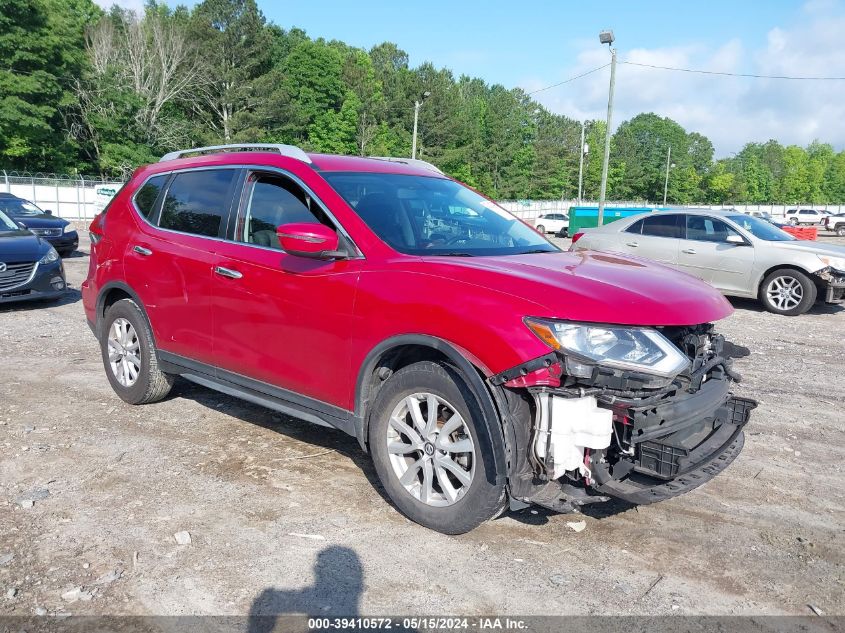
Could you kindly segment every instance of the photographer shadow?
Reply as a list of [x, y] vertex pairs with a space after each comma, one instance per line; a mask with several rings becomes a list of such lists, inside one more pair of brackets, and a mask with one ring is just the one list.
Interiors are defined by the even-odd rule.
[[287, 630], [283, 622], [279, 622], [280, 616], [291, 615], [305, 615], [316, 618], [355, 618], [360, 616], [360, 602], [364, 587], [363, 569], [359, 558], [355, 551], [347, 547], [331, 546], [324, 549], [318, 554], [314, 567], [314, 584], [298, 590], [281, 590], [267, 587], [253, 602], [249, 613], [248, 633], [270, 633], [276, 630]]

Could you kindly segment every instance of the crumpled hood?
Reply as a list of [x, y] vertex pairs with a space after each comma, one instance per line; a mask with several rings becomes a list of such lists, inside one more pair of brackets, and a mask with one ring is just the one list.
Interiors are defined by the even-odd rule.
[[587, 322], [648, 326], [693, 325], [715, 321], [729, 316], [733, 311], [731, 304], [714, 288], [705, 282], [687, 274], [644, 259], [584, 250], [586, 251], [490, 257], [450, 258], [438, 257], [426, 261], [441, 264], [447, 259], [454, 273], [446, 273], [462, 281], [490, 287], [544, 307], [546, 312], [529, 315]]

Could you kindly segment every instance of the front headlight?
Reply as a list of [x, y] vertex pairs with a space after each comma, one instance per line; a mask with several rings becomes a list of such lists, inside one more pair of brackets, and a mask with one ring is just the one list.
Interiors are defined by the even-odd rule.
[[39, 264], [47, 264], [52, 263], [58, 260], [59, 256], [56, 250], [52, 246], [50, 248], [39, 261]]
[[546, 319], [526, 318], [524, 323], [546, 344], [567, 356], [567, 367], [570, 355], [577, 361], [585, 361], [604, 366], [626, 370], [631, 370], [666, 377], [674, 377], [688, 366], [689, 360], [671, 341], [654, 329], [622, 326], [581, 324]]
[[835, 269], [841, 271], [845, 271], [845, 257], [836, 257], [824, 255], [817, 255], [820, 260], [827, 266]]
[[69, 224], [65, 226], [64, 225], [63, 232], [64, 234], [71, 233], [75, 231], [76, 230], [73, 224]]

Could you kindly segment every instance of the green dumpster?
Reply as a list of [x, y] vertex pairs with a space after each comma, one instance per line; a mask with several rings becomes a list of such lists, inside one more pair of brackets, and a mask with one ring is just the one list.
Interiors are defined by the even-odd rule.
[[[569, 234], [571, 235], [582, 229], [596, 227], [598, 224], [598, 207], [577, 206], [569, 208]], [[603, 224], [607, 224], [616, 220], [638, 214], [663, 209], [655, 207], [604, 207]]]

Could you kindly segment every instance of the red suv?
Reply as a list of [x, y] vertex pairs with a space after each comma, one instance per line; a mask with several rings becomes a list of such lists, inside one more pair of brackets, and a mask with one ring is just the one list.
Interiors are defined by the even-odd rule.
[[107, 377], [117, 394], [132, 405], [164, 399], [176, 376], [354, 436], [371, 455], [383, 485], [398, 508], [414, 521], [446, 533], [464, 533], [503, 510], [533, 503], [564, 512], [614, 496], [638, 505], [669, 498], [701, 485], [726, 467], [742, 449], [744, 424], [756, 402], [731, 395], [734, 374], [711, 323], [732, 313], [731, 305], [714, 288], [690, 276], [644, 260], [594, 252], [565, 253], [491, 201], [421, 161], [307, 154], [296, 146], [247, 146], [202, 148], [166, 155], [158, 164], [142, 167], [91, 225], [90, 269], [82, 290], [87, 318], [100, 343]]

